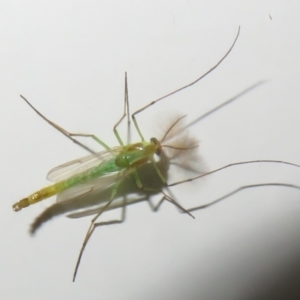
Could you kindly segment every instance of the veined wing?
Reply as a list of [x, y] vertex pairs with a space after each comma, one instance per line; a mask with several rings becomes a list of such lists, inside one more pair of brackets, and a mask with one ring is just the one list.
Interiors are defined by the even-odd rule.
[[70, 201], [78, 200], [81, 198], [93, 195], [101, 190], [108, 188], [128, 175], [135, 170], [132, 168], [128, 169], [125, 169], [121, 171], [111, 173], [94, 179], [87, 182], [70, 188], [57, 195], [57, 203], [63, 203]]
[[113, 148], [86, 156], [66, 163], [58, 166], [50, 170], [47, 175], [47, 179], [53, 182], [57, 182], [68, 179], [72, 176], [80, 173], [85, 171], [106, 161], [114, 157], [122, 150], [122, 146], [118, 146]]

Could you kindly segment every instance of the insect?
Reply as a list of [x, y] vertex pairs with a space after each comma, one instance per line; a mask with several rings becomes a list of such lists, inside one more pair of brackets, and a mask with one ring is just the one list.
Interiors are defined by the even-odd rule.
[[[34, 193], [14, 204], [13, 209], [18, 211], [30, 205], [48, 198], [57, 194], [57, 202], [64, 205], [73, 204], [78, 201], [96, 195], [101, 191], [108, 191], [109, 195], [104, 197], [105, 201], [103, 205], [94, 209], [69, 215], [72, 217], [80, 217], [92, 214], [97, 214], [92, 220], [81, 249], [74, 272], [73, 281], [75, 280], [82, 255], [85, 247], [96, 227], [104, 224], [96, 222], [102, 213], [110, 209], [119, 208], [125, 208], [125, 205], [133, 204], [135, 200], [128, 199], [127, 203], [121, 202], [113, 202], [124, 180], [133, 177], [137, 187], [145, 194], [160, 193], [163, 195], [161, 202], [165, 200], [170, 202], [192, 217], [190, 211], [200, 208], [188, 209], [188, 210], [183, 207], [171, 196], [163, 191], [163, 188], [167, 188], [175, 185], [194, 180], [225, 168], [240, 164], [259, 162], [274, 162], [291, 164], [286, 162], [272, 161], [256, 161], [242, 162], [231, 164], [205, 174], [198, 175], [192, 178], [171, 184], [167, 184], [167, 174], [155, 159], [155, 156], [162, 157], [166, 148], [170, 149], [177, 153], [193, 152], [197, 147], [197, 143], [193, 139], [185, 140], [183, 144], [172, 140], [174, 137], [171, 132], [183, 121], [184, 116], [178, 117], [166, 131], [165, 135], [161, 139], [151, 138], [148, 143], [142, 134], [135, 116], [156, 103], [196, 83], [215, 69], [227, 56], [231, 51], [238, 39], [239, 31], [231, 47], [219, 62], [207, 72], [193, 82], [154, 101], [143, 107], [132, 114], [132, 120], [142, 142], [125, 144], [121, 138], [117, 129], [119, 125], [129, 113], [127, 82], [127, 77], [125, 77], [125, 89], [124, 112], [122, 116], [114, 127], [114, 133], [120, 145], [117, 147], [111, 148], [94, 135], [84, 134], [74, 134], [68, 132], [56, 124], [47, 119], [28, 102], [28, 100], [21, 96], [39, 115], [58, 130], [76, 143], [89, 150], [86, 146], [77, 141], [74, 137], [78, 136], [91, 137], [107, 150], [97, 153], [93, 153], [83, 158], [66, 163], [51, 170], [46, 178], [55, 183]], [[150, 167], [159, 179], [161, 184], [157, 189], [150, 188], [144, 184], [140, 177], [141, 169]], [[30, 231], [34, 232], [45, 220], [45, 214], [37, 218]], [[107, 221], [105, 224], [113, 224], [121, 221]], [[274, 185], [274, 182], [267, 185]]]
[[[79, 184], [83, 184], [91, 180], [98, 178], [112, 178], [107, 185], [110, 185], [130, 173], [134, 173], [135, 178], [137, 185], [142, 189], [142, 185], [135, 172], [136, 168], [147, 162], [151, 161], [159, 177], [165, 184], [165, 179], [156, 165], [153, 158], [154, 154], [160, 155], [162, 151], [162, 146], [161, 142], [165, 139], [170, 131], [182, 118], [175, 121], [167, 131], [166, 134], [160, 142], [155, 138], [151, 138], [150, 142], [146, 142], [143, 136], [136, 120], [136, 115], [140, 113], [156, 103], [174, 94], [195, 84], [215, 69], [227, 56], [233, 48], [239, 36], [240, 27], [238, 33], [231, 47], [219, 62], [207, 72], [193, 82], [166, 95], [146, 105], [132, 114], [132, 119], [137, 132], [141, 139], [140, 143], [125, 145], [119, 135], [117, 128], [122, 121], [129, 112], [127, 89], [127, 84], [125, 84], [125, 97], [124, 112], [121, 118], [115, 125], [113, 131], [121, 147], [111, 148], [96, 136], [91, 134], [73, 134], [68, 132], [54, 123], [47, 119], [31, 105], [25, 97], [21, 96], [40, 116], [57, 129], [77, 143], [71, 136], [83, 136], [92, 138], [107, 150], [81, 159], [69, 162], [53, 169], [48, 174], [47, 179], [56, 183], [38, 191], [19, 201], [13, 205], [13, 210], [18, 211], [31, 205], [57, 194], [60, 194], [59, 198], [65, 200], [73, 199], [75, 194], [78, 196], [78, 192], [73, 194], [74, 187]], [[196, 145], [193, 146], [177, 150], [188, 150], [196, 147]], [[92, 168], [95, 164], [97, 168]], [[170, 148], [173, 146], [165, 145]], [[117, 187], [116, 188], [113, 194], [115, 194]], [[80, 168], [76, 167], [80, 164]]]

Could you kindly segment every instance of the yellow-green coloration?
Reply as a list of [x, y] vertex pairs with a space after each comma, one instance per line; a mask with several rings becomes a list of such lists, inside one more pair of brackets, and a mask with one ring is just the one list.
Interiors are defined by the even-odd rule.
[[[77, 185], [82, 184], [105, 175], [126, 170], [127, 174], [132, 172], [139, 166], [153, 160], [154, 153], [160, 154], [161, 150], [161, 146], [159, 142], [156, 138], [152, 138], [150, 143], [144, 141], [137, 143], [124, 146], [118, 147], [119, 154], [112, 158], [100, 163], [96, 166], [89, 169], [83, 172], [44, 188], [34, 193], [14, 204], [13, 207], [14, 211], [18, 211], [30, 205], [38, 202], [60, 193], [68, 189]], [[158, 174], [163, 181], [165, 181], [158, 169]]]
[[34, 193], [14, 204], [13, 207], [14, 211], [18, 211], [33, 204], [43, 200], [59, 193], [66, 189], [65, 182], [67, 181], [63, 181], [44, 188]]

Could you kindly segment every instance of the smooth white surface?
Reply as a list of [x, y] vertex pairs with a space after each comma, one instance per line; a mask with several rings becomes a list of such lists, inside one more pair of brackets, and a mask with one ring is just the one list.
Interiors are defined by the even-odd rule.
[[[200, 152], [208, 170], [233, 162], [257, 159], [276, 159], [299, 163], [299, 104], [300, 46], [298, 2], [266, 1], [252, 1], [2, 1], [0, 13], [0, 89], [1, 189], [2, 197], [1, 222], [0, 299], [257, 299], [279, 296], [288, 300], [288, 290], [295, 291], [299, 278], [300, 191], [277, 187], [246, 190], [208, 209], [194, 212], [195, 220], [179, 212], [166, 202], [155, 215], [146, 203], [128, 207], [126, 222], [119, 226], [104, 227], [95, 233], [86, 250], [75, 284], [70, 281], [83, 237], [89, 224], [89, 218], [71, 220], [61, 216], [45, 225], [33, 239], [28, 234], [29, 224], [53, 199], [15, 214], [10, 207], [13, 203], [48, 183], [44, 178], [52, 167], [86, 154], [38, 117], [19, 97], [20, 92], [49, 118], [70, 131], [95, 133], [111, 146], [117, 145], [111, 129], [123, 111], [124, 71], [128, 72], [131, 112], [155, 99], [190, 82], [209, 69], [222, 57], [230, 46], [240, 24], [241, 33], [235, 48], [219, 68], [198, 84], [151, 108], [138, 118], [144, 133], [149, 138], [159, 130], [160, 121], [174, 111], [188, 114], [189, 120], [193, 120], [214, 106], [223, 102], [260, 80], [267, 80], [264, 84], [192, 128], [193, 132], [201, 140]], [[173, 190], [182, 205], [187, 208], [209, 202], [242, 185], [266, 182], [279, 182], [299, 184], [300, 170], [289, 166], [259, 164], [232, 168], [192, 184], [185, 184]]]

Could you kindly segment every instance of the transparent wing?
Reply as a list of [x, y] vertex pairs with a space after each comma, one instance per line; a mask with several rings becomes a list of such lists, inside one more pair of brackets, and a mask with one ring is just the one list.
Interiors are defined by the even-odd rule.
[[47, 179], [53, 182], [56, 182], [68, 179], [72, 176], [78, 174], [91, 168], [116, 156], [122, 150], [122, 146], [118, 146], [111, 149], [96, 153], [74, 160], [61, 165], [54, 168], [49, 171], [47, 175]]
[[68, 201], [72, 201], [77, 200], [84, 197], [91, 196], [96, 193], [103, 189], [105, 189], [111, 186], [125, 177], [134, 171], [134, 169], [127, 169], [122, 171], [111, 173], [89, 181], [83, 184], [78, 185], [64, 191], [58, 195], [56, 199], [58, 203], [64, 203]]

